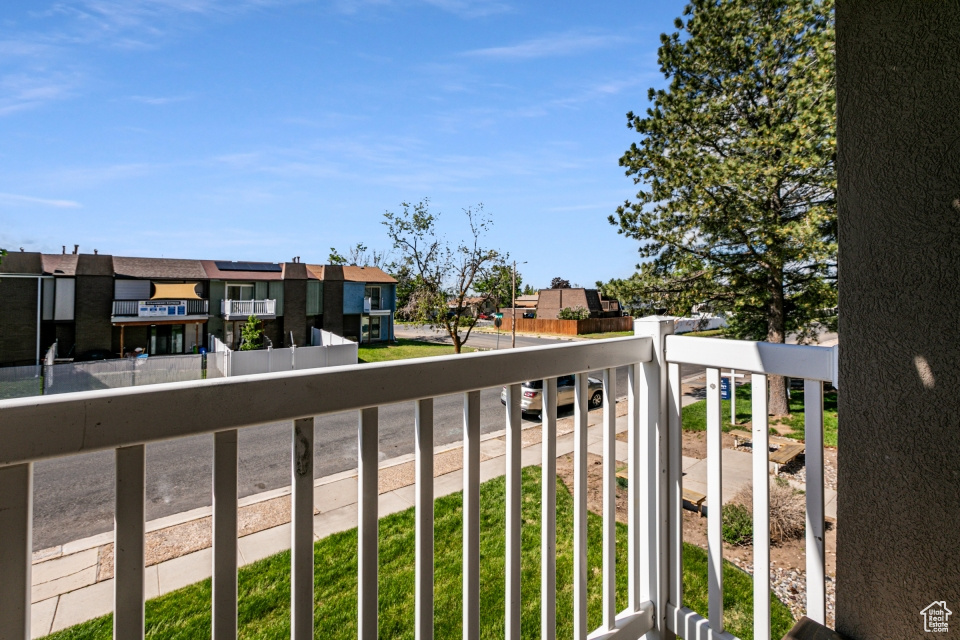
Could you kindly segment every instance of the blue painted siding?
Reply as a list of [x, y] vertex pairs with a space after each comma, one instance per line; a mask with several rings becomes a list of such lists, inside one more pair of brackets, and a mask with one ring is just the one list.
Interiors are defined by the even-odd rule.
[[343, 314], [359, 314], [363, 313], [363, 306], [365, 287], [364, 283], [349, 282], [345, 282], [343, 296]]
[[384, 284], [379, 286], [383, 289], [381, 294], [384, 299], [384, 308], [388, 309], [395, 313], [396, 311], [396, 296], [395, 285]]

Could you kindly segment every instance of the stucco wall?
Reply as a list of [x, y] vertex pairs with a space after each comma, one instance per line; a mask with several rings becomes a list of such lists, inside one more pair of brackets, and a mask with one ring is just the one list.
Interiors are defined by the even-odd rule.
[[343, 314], [358, 314], [363, 313], [363, 308], [365, 288], [365, 283], [345, 282], [343, 286]]
[[960, 340], [958, 333], [960, 294], [960, 9], [958, 2], [894, 2], [887, 0], [839, 0], [838, 5], [838, 48], [840, 300], [839, 469], [837, 584], [837, 630], [852, 638], [925, 638], [920, 611], [934, 600], [945, 600], [954, 614], [949, 631], [960, 636]]

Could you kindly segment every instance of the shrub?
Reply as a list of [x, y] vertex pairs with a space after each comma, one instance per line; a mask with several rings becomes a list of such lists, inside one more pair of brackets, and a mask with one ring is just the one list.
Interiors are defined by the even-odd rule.
[[262, 345], [263, 331], [260, 321], [254, 315], [250, 315], [241, 329], [241, 341], [240, 350], [253, 350], [260, 349]]
[[[795, 489], [783, 478], [777, 477], [770, 487], [769, 499], [770, 507], [770, 537], [772, 542], [778, 543], [803, 537], [805, 530], [805, 522], [806, 514], [805, 501], [803, 492]], [[748, 485], [739, 491], [733, 499], [733, 505], [739, 506], [748, 512], [752, 521], [752, 506], [753, 502], [752, 487]], [[724, 508], [724, 538], [726, 541], [726, 512], [728, 508]]]
[[558, 319], [567, 320], [584, 320], [590, 318], [590, 311], [582, 306], [578, 306], [573, 308], [567, 307], [559, 311], [558, 315]]
[[752, 521], [752, 516], [749, 510], [741, 504], [736, 503], [732, 503], [723, 507], [722, 512], [722, 537], [725, 542], [735, 545], [743, 545], [750, 544], [753, 538]]

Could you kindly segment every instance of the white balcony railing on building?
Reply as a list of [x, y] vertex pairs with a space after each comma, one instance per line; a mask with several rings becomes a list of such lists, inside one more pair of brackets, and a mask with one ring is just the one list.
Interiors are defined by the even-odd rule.
[[225, 319], [243, 319], [252, 315], [256, 317], [274, 317], [276, 314], [276, 300], [272, 299], [252, 300], [239, 300], [225, 299], [221, 301], [221, 313]]
[[[463, 627], [465, 639], [479, 639], [480, 619], [480, 389], [506, 385], [506, 637], [520, 638], [521, 455], [520, 382], [544, 378], [542, 458], [542, 636], [555, 637], [556, 377], [577, 373], [574, 419], [574, 637], [637, 639], [652, 629], [690, 639], [732, 638], [723, 628], [721, 563], [720, 366], [753, 372], [753, 388], [763, 388], [767, 373], [806, 379], [807, 615], [824, 622], [822, 384], [836, 375], [836, 349], [672, 336], [672, 321], [654, 318], [637, 321], [637, 337], [407, 361], [256, 375], [239, 378], [0, 401], [0, 529], [4, 536], [0, 551], [0, 637], [30, 637], [31, 538], [33, 461], [113, 448], [116, 466], [114, 638], [144, 637], [145, 443], [213, 432], [213, 638], [237, 637], [237, 441], [240, 428], [291, 419], [291, 637], [313, 638], [314, 574], [313, 534], [314, 416], [358, 410], [358, 637], [378, 637], [378, 406], [401, 402], [416, 402], [416, 637], [433, 638], [434, 557], [433, 397], [463, 393], [464, 457]], [[709, 496], [708, 511], [709, 607], [706, 619], [682, 605], [682, 483], [680, 427], [680, 363], [707, 366]], [[603, 369], [603, 624], [587, 635], [587, 370]], [[628, 559], [626, 567], [616, 567], [615, 383], [617, 367], [628, 367]], [[768, 530], [768, 467], [766, 398], [754, 395], [754, 530]], [[754, 580], [754, 638], [770, 640], [769, 575], [760, 570]], [[626, 571], [630, 590], [626, 610], [615, 609], [616, 571]], [[756, 535], [754, 567], [769, 567], [769, 542]]]
[[368, 296], [364, 298], [364, 313], [369, 313], [372, 311], [379, 311], [384, 309], [384, 302], [382, 297], [372, 297]]
[[[112, 306], [112, 317], [142, 317], [146, 318], [157, 317], [161, 315], [185, 315], [189, 316], [208, 315], [209, 301], [205, 299], [197, 299], [195, 300], [165, 300], [161, 301], [155, 300], [144, 301], [138, 300], [114, 300]], [[172, 307], [174, 312], [168, 312]], [[163, 307], [162, 314], [159, 307]], [[183, 313], [179, 313], [182, 307]]]

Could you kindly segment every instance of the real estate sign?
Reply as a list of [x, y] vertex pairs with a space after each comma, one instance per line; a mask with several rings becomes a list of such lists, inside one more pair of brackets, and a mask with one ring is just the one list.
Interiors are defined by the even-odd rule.
[[186, 316], [186, 301], [141, 301], [138, 306], [138, 316], [143, 317], [157, 317]]

